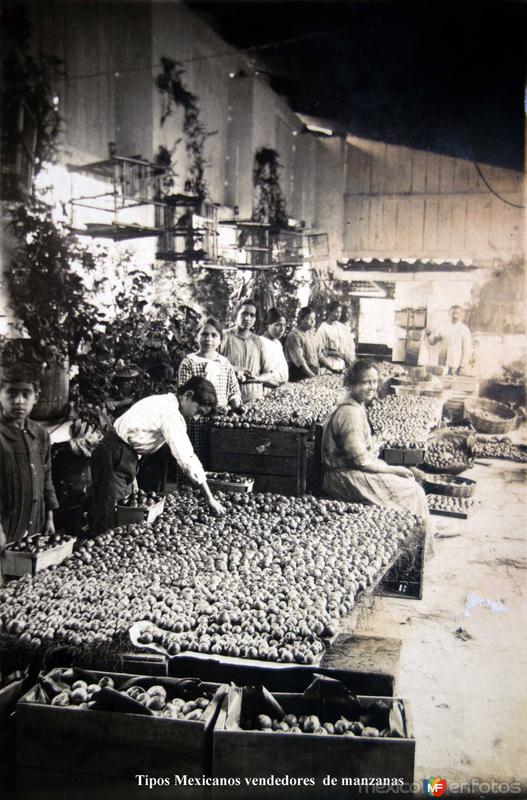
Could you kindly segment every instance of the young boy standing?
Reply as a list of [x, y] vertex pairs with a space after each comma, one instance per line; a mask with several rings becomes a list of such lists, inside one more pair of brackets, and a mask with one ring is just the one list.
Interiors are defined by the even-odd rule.
[[38, 379], [29, 365], [19, 364], [3, 369], [0, 379], [0, 549], [10, 542], [18, 540], [27, 531], [30, 535], [40, 533], [54, 533], [53, 511], [58, 505], [51, 477], [51, 449], [49, 436], [43, 427], [29, 418], [38, 397], [39, 387]]

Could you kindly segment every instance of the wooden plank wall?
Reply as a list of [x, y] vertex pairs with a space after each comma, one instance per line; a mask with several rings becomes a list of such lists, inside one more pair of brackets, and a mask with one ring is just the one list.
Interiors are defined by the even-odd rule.
[[[344, 238], [344, 252], [347, 257], [375, 255], [382, 257], [403, 256], [455, 259], [467, 258], [490, 264], [496, 257], [505, 261], [523, 252], [525, 211], [506, 204], [491, 194], [479, 176], [473, 162], [433, 153], [348, 136], [347, 181], [344, 202], [345, 233]], [[481, 170], [492, 187], [506, 199], [517, 204], [524, 204], [524, 177], [522, 173], [483, 164]]]

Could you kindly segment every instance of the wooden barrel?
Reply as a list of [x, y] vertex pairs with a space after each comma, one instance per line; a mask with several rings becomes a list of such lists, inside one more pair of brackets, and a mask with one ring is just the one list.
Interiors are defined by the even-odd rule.
[[56, 363], [52, 363], [45, 368], [42, 373], [40, 379], [40, 393], [39, 398], [32, 412], [32, 417], [37, 420], [53, 420], [61, 417], [68, 403], [69, 391], [69, 386], [68, 363], [66, 362], [63, 366]]

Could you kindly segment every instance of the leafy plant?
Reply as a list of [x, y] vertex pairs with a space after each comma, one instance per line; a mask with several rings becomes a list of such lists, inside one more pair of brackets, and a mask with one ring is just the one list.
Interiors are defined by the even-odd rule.
[[12, 0], [4, 2], [1, 23], [2, 40], [5, 46], [2, 61], [3, 84], [2, 93], [2, 117], [5, 128], [3, 143], [5, 149], [2, 157], [12, 160], [19, 144], [17, 140], [17, 121], [19, 112], [22, 107], [35, 129], [34, 133], [35, 147], [33, 154], [34, 174], [37, 174], [45, 162], [53, 162], [57, 155], [57, 138], [61, 129], [61, 120], [54, 86], [64, 77], [64, 62], [54, 56], [41, 54], [36, 59], [30, 52], [30, 40], [32, 29], [28, 10], [26, 6]]
[[[216, 132], [207, 132], [200, 118], [199, 98], [184, 86], [182, 78], [185, 73], [184, 69], [175, 61], [165, 58], [161, 58], [162, 71], [156, 78], [156, 85], [166, 99], [166, 104], [161, 117], [161, 126], [173, 112], [175, 107], [181, 107], [184, 113], [183, 124], [184, 141], [189, 164], [188, 173], [185, 189], [203, 201], [208, 195], [208, 191], [205, 179], [205, 171], [206, 161], [204, 155], [204, 145], [208, 137], [212, 136]], [[172, 147], [172, 153], [178, 142]]]
[[288, 223], [285, 200], [280, 183], [280, 166], [278, 153], [274, 148], [262, 147], [255, 152], [253, 171], [253, 184], [255, 192], [253, 208], [253, 220], [268, 224], [277, 229], [286, 228]]
[[[90, 342], [94, 333], [94, 327], [103, 317], [100, 307], [90, 301], [85, 282], [85, 276], [96, 269], [93, 257], [60, 223], [55, 221], [53, 207], [35, 195], [25, 204], [18, 204], [12, 209], [11, 224], [19, 244], [6, 274], [6, 281], [13, 310], [18, 321], [13, 328], [20, 336], [26, 331], [31, 339], [35, 358], [44, 361], [74, 359], [82, 342]], [[95, 280], [95, 291], [101, 283]]]

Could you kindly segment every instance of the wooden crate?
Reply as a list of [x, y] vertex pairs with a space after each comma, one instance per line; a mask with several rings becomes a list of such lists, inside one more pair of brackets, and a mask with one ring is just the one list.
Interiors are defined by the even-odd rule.
[[170, 676], [179, 677], [196, 677], [203, 681], [216, 681], [227, 684], [232, 682], [239, 686], [263, 684], [269, 691], [287, 693], [303, 693], [312, 681], [315, 675], [324, 675], [338, 680], [357, 694], [384, 696], [393, 695], [394, 687], [394, 673], [370, 664], [365, 668], [355, 665], [351, 668], [342, 664], [334, 663], [324, 657], [320, 666], [286, 665], [263, 662], [242, 663], [240, 658], [236, 664], [232, 658], [228, 662], [220, 657], [198, 657], [184, 654], [169, 658], [168, 671]]
[[417, 465], [424, 462], [425, 454], [425, 450], [422, 448], [391, 448], [388, 447], [383, 449], [381, 456], [388, 464], [395, 465]]
[[252, 493], [254, 486], [254, 480], [247, 477], [243, 483], [234, 482], [226, 479], [212, 478], [207, 472], [207, 482], [210, 488], [225, 492]]
[[3, 756], [0, 760], [0, 798], [2, 794], [2, 788], [10, 788], [14, 780], [15, 745], [15, 721], [13, 715], [17, 701], [29, 687], [27, 678], [12, 680], [0, 689], [0, 752]]
[[[213, 777], [240, 777], [240, 786], [229, 788], [228, 798], [239, 800], [252, 800], [259, 797], [288, 797], [310, 798], [333, 797], [338, 798], [359, 796], [357, 787], [343, 785], [343, 779], [387, 777], [401, 780], [406, 787], [413, 782], [415, 750], [414, 738], [371, 738], [310, 734], [278, 733], [226, 728], [228, 703], [226, 697], [214, 728], [213, 749]], [[273, 696], [287, 713], [302, 714], [319, 714], [319, 701], [302, 695], [277, 693]], [[282, 788], [248, 785], [245, 780], [257, 776], [272, 776], [283, 779], [308, 777], [314, 779], [315, 785]], [[407, 701], [402, 700], [408, 737], [413, 735]], [[337, 719], [343, 712], [342, 707], [332, 715], [329, 701], [325, 701], [329, 718]], [[323, 780], [328, 774], [337, 780], [337, 786], [324, 786]], [[400, 786], [392, 796], [384, 786], [383, 797], [400, 796]], [[365, 701], [379, 699], [362, 696], [358, 699]], [[390, 702], [395, 698], [384, 698]]]
[[[374, 636], [362, 636], [346, 633], [341, 633], [336, 636], [326, 651], [321, 661], [321, 666], [329, 669], [333, 672], [338, 673], [342, 670], [354, 676], [354, 683], [345, 685], [355, 686], [355, 694], [370, 695], [393, 696], [399, 672], [400, 656], [402, 643], [400, 639]], [[374, 691], [358, 687], [362, 684], [376, 687], [389, 686], [388, 690], [382, 691]], [[337, 680], [343, 681], [336, 675]]]
[[[139, 774], [170, 776], [178, 772], [193, 776], [199, 776], [210, 773], [211, 743], [212, 730], [225, 688], [208, 682], [201, 687], [215, 692], [214, 700], [206, 710], [202, 721], [186, 721], [161, 717], [47, 705], [36, 702], [35, 689], [29, 691], [17, 704], [17, 767], [24, 769], [46, 769], [74, 773], [126, 778]], [[117, 688], [135, 675], [82, 670], [85, 679], [95, 682], [104, 674], [111, 674]], [[173, 678], [142, 678], [142, 685], [160, 684], [169, 690], [175, 686]], [[61, 670], [50, 671], [49, 677], [59, 677]], [[196, 690], [194, 698], [200, 693]]]
[[6, 549], [2, 556], [2, 574], [12, 576], [33, 575], [39, 571], [53, 565], [57, 565], [61, 563], [72, 554], [75, 541], [76, 539], [72, 538], [61, 544], [37, 554], [22, 552]]
[[272, 492], [288, 495], [299, 496], [305, 493], [307, 464], [306, 444], [309, 433], [304, 430], [285, 429], [280, 431], [268, 431], [254, 428], [242, 429], [225, 429], [212, 427], [210, 431], [210, 449], [209, 470], [218, 472], [227, 471], [251, 476], [255, 480], [254, 488], [256, 492]]
[[131, 524], [145, 521], [151, 523], [163, 512], [165, 503], [165, 498], [163, 498], [151, 506], [138, 507], [116, 506], [116, 525], [118, 526]]
[[422, 599], [426, 536], [423, 531], [414, 553], [401, 555], [388, 571], [375, 591], [377, 595], [418, 600]]

